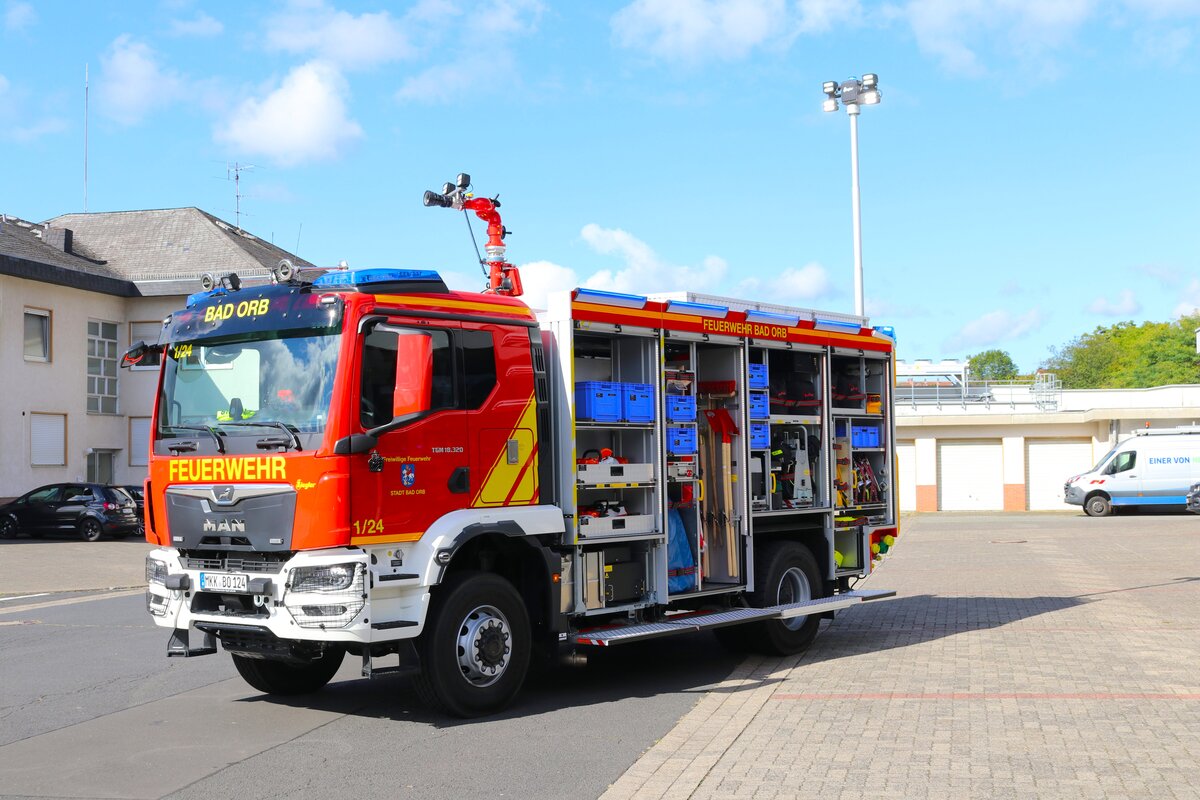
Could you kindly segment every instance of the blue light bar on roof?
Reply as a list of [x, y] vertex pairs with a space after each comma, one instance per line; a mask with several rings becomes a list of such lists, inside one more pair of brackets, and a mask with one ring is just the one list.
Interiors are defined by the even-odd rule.
[[779, 324], [783, 324], [792, 327], [796, 326], [800, 319], [799, 315], [792, 315], [769, 312], [754, 309], [746, 310], [746, 315], [747, 321]]
[[620, 307], [641, 309], [645, 307], [648, 298], [642, 296], [580, 288], [575, 291], [575, 299], [579, 301]]
[[836, 331], [856, 334], [860, 333], [862, 327], [858, 323], [836, 320], [816, 318], [814, 321], [814, 328], [821, 330]]
[[217, 288], [207, 291], [203, 291], [189, 295], [185, 307], [190, 308], [197, 304], [217, 296], [225, 294], [224, 288]]
[[714, 318], [725, 318], [729, 311], [727, 307], [709, 304], [687, 302], [674, 300], [668, 300], [667, 311], [673, 313], [679, 313]]
[[875, 326], [873, 330], [877, 333], [887, 337], [895, 341], [896, 337], [895, 331], [893, 326]]
[[349, 269], [326, 272], [313, 280], [312, 285], [318, 287], [365, 286], [378, 283], [416, 282], [434, 282], [441, 283], [442, 279], [435, 270], [421, 270], [366, 268], [364, 269]]

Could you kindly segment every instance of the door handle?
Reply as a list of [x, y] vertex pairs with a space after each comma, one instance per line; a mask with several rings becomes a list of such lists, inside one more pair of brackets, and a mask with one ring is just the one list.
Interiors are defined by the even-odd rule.
[[469, 467], [457, 467], [448, 480], [448, 488], [451, 493], [458, 494], [467, 494], [470, 490]]

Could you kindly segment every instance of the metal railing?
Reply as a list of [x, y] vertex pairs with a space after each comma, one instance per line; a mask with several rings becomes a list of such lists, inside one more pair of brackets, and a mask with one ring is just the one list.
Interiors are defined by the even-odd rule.
[[1061, 382], [1053, 373], [1040, 373], [1032, 380], [983, 381], [962, 380], [960, 376], [936, 376], [922, 375], [920, 380], [898, 375], [895, 387], [896, 406], [908, 406], [915, 409], [920, 406], [934, 406], [938, 408], [953, 406], [964, 408], [981, 406], [989, 409], [997, 405], [1012, 409], [1031, 406], [1041, 411], [1057, 410], [1061, 400], [1062, 388]]

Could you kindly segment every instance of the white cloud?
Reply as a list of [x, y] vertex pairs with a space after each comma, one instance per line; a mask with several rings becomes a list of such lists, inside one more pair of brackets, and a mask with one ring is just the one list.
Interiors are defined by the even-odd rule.
[[1127, 289], [1120, 292], [1117, 300], [1111, 301], [1104, 297], [1098, 297], [1089, 305], [1087, 310], [1092, 313], [1115, 317], [1127, 317], [1137, 313], [1141, 310], [1141, 306], [1135, 297], [1132, 290]]
[[239, 154], [265, 156], [284, 166], [338, 157], [343, 148], [363, 136], [360, 125], [348, 116], [346, 105], [347, 85], [341, 74], [330, 65], [314, 60], [292, 70], [277, 87], [261, 98], [248, 98], [239, 105], [230, 119], [216, 129], [215, 138], [227, 144]]
[[1173, 316], [1178, 317], [1200, 313], [1200, 279], [1193, 279], [1189, 285], [1183, 290], [1181, 302], [1175, 308], [1173, 312]]
[[434, 52], [436, 48], [450, 47], [458, 53], [454, 59], [434, 58], [431, 66], [405, 79], [394, 96], [401, 102], [446, 103], [483, 86], [518, 85], [520, 81], [512, 39], [535, 31], [544, 8], [540, 0], [496, 0], [460, 8], [460, 3], [447, 0], [424, 0], [405, 15], [405, 29], [421, 30], [422, 51]]
[[[417, 52], [405, 34], [402, 24], [387, 11], [355, 15], [334, 8], [322, 0], [292, 0], [283, 11], [269, 20], [265, 44], [270, 51], [315, 55], [323, 60], [348, 69], [366, 68], [410, 57]], [[422, 13], [430, 11], [430, 3], [420, 5]]]
[[101, 58], [101, 70], [96, 82], [98, 110], [118, 123], [129, 125], [137, 123], [155, 108], [168, 104], [177, 98], [183, 90], [182, 82], [178, 75], [163, 68], [159, 63], [157, 55], [147, 44], [133, 40], [127, 33], [113, 41], [108, 50]]
[[580, 283], [576, 272], [569, 268], [547, 261], [536, 261], [519, 266], [524, 292], [523, 300], [533, 308], [543, 310], [547, 308], [548, 296], [554, 293], [568, 290], [578, 287]]
[[219, 35], [223, 32], [224, 26], [220, 21], [201, 11], [193, 19], [178, 19], [172, 20], [170, 29], [172, 34], [176, 36], [182, 36], [207, 37]]
[[838, 27], [856, 24], [863, 15], [863, 11], [858, 0], [800, 0], [797, 4], [799, 15], [796, 28], [803, 33], [823, 33]]
[[724, 277], [727, 266], [724, 260], [716, 256], [707, 256], [698, 267], [671, 264], [664, 261], [645, 243], [623, 230], [604, 228], [589, 222], [581, 231], [581, 236], [592, 249], [601, 254], [618, 256], [625, 265], [621, 268], [600, 270], [587, 277], [582, 285], [588, 288], [639, 294], [685, 290], [701, 292], [712, 291]]
[[943, 345], [948, 349], [958, 349], [993, 345], [1021, 338], [1039, 329], [1044, 321], [1041, 311], [1037, 309], [1033, 309], [1018, 316], [1006, 310], [998, 310], [987, 313], [963, 326], [958, 333]]
[[[635, 0], [612, 16], [611, 27], [617, 44], [626, 48], [649, 53], [664, 60], [693, 62], [712, 57], [730, 61], [743, 57], [756, 47], [788, 38], [789, 16], [784, 0]], [[829, 13], [823, 10], [827, 3], [812, 0], [801, 5], [808, 8], [805, 17], [809, 25], [819, 26]]]
[[32, 26], [36, 20], [37, 16], [33, 6], [27, 2], [9, 2], [4, 13], [4, 26], [7, 31], [14, 32], [23, 31]]

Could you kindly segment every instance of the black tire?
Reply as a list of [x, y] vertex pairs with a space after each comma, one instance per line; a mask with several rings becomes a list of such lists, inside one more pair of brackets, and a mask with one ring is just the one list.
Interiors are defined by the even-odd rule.
[[1108, 498], [1100, 494], [1096, 494], [1086, 499], [1084, 506], [1085, 513], [1089, 516], [1094, 517], [1104, 517], [1112, 514], [1113, 508]]
[[531, 646], [531, 630], [525, 603], [511, 583], [500, 576], [474, 571], [453, 574], [436, 592], [425, 628], [417, 643], [422, 665], [414, 684], [421, 699], [433, 709], [466, 718], [494, 713], [506, 707], [521, 689], [529, 669]]
[[243, 679], [252, 687], [266, 694], [287, 696], [312, 693], [321, 689], [331, 680], [341, 666], [345, 652], [342, 647], [328, 646], [322, 656], [311, 663], [300, 665], [233, 654], [232, 656], [235, 667]]
[[78, 531], [81, 539], [88, 542], [94, 542], [99, 540], [102, 535], [102, 527], [98, 520], [88, 517], [80, 521], [78, 527]]
[[733, 625], [713, 629], [713, 635], [724, 649], [732, 653], [743, 653], [753, 649], [751, 638], [751, 625]]
[[0, 539], [7, 539], [14, 538], [22, 532], [16, 519], [9, 514], [0, 519]]
[[[769, 542], [755, 554], [755, 591], [746, 596], [750, 606], [760, 608], [827, 596], [815, 558], [807, 547], [792, 541]], [[791, 655], [801, 652], [815, 639], [820, 623], [820, 615], [811, 615], [787, 620], [771, 620], [743, 625], [750, 648], [768, 655]]]

